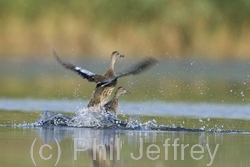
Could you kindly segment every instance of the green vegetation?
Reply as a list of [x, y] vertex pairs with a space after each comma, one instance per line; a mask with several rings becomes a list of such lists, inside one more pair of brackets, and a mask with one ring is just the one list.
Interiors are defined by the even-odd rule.
[[107, 54], [115, 50], [121, 50], [127, 54], [134, 55], [148, 55], [160, 57], [178, 56], [183, 57], [205, 57], [219, 59], [231, 57], [236, 58], [249, 58], [250, 48], [249, 49], [250, 21], [250, 1], [246, 0], [237, 1], [217, 0], [208, 0], [204, 1], [194, 0], [185, 1], [163, 0], [155, 1], [147, 0], [107, 1], [82, 1], [56, 0], [52, 1], [46, 0], [41, 1], [27, 0], [20, 0], [16, 1], [2, 0], [0, 3], [0, 17], [1, 21], [0, 30], [0, 56], [8, 58], [9, 55], [22, 58], [38, 54], [47, 55], [51, 52], [49, 48], [52, 45], [65, 54], [82, 55], [96, 55]]

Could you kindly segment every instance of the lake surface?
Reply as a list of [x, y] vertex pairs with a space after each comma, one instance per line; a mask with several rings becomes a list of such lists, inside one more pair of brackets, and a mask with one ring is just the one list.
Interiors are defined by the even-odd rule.
[[124, 131], [107, 129], [103, 130], [98, 129], [76, 128], [50, 127], [44, 128], [4, 127], [0, 127], [1, 134], [0, 139], [0, 161], [2, 166], [82, 166], [86, 167], [95, 166], [127, 166], [136, 167], [140, 165], [160, 167], [169, 166], [225, 166], [229, 167], [242, 166], [250, 166], [249, 154], [250, 148], [248, 147], [250, 134], [222, 133], [186, 132], [172, 132], [140, 131], [130, 130]]
[[76, 112], [85, 106], [87, 102], [83, 101], [65, 100], [54, 100], [50, 101], [46, 100], [22, 99], [1, 99], [0, 102], [0, 161], [3, 166], [82, 166], [86, 167], [95, 166], [140, 166], [138, 165], [160, 167], [173, 166], [249, 166], [250, 162], [248, 156], [250, 149], [247, 145], [249, 145], [250, 134], [249, 115], [248, 110], [250, 105], [237, 105], [209, 104], [203, 103], [197, 104], [175, 103], [156, 102], [144, 103], [134, 103], [126, 102], [120, 105], [121, 110], [120, 119], [124, 120], [128, 120], [131, 115], [139, 115], [142, 126], [151, 121], [158, 125], [167, 125], [171, 127], [181, 126], [186, 128], [233, 130], [238, 130], [242, 131], [238, 133], [233, 132], [223, 133], [218, 132], [214, 133], [210, 132], [178, 132], [146, 130], [132, 130], [110, 129], [86, 128], [60, 127], [29, 127], [29, 123], [35, 122], [41, 115], [44, 110], [59, 111], [71, 116], [74, 116]]

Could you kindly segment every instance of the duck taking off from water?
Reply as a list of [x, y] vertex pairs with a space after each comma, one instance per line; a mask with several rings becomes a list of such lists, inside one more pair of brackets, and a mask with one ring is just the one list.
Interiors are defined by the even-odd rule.
[[[82, 68], [74, 65], [70, 63], [66, 62], [65, 62], [59, 58], [58, 54], [56, 53], [54, 49], [52, 49], [54, 55], [57, 61], [66, 68], [72, 70], [77, 73], [85, 79], [86, 79], [90, 82], [94, 82], [98, 84], [102, 82], [107, 79], [114, 77], [116, 75], [114, 69], [114, 65], [117, 59], [120, 58], [125, 57], [117, 51], [112, 52], [111, 56], [110, 65], [109, 69], [102, 75], [99, 75]], [[101, 87], [97, 85], [95, 90], [92, 95], [92, 97], [87, 107], [94, 107], [97, 105], [99, 105], [105, 101], [111, 94], [113, 90], [117, 83], [117, 81], [115, 81], [105, 86]]]
[[108, 112], [112, 112], [116, 113], [117, 116], [119, 111], [118, 104], [118, 99], [120, 96], [121, 95], [126, 94], [130, 94], [130, 92], [129, 92], [123, 87], [118, 87], [118, 88], [115, 93], [114, 97], [107, 103], [104, 106], [104, 107], [107, 113]]
[[112, 52], [111, 57], [110, 67], [107, 71], [107, 72], [102, 75], [99, 75], [82, 68], [61, 60], [53, 48], [52, 50], [54, 55], [57, 61], [66, 68], [72, 70], [77, 73], [85, 79], [86, 79], [90, 82], [94, 82], [97, 83], [96, 87], [92, 95], [92, 97], [90, 101], [87, 106], [88, 107], [94, 107], [99, 106], [101, 110], [102, 106], [102, 103], [107, 99], [108, 99], [111, 94], [117, 83], [117, 79], [124, 76], [138, 74], [151, 66], [156, 62], [156, 60], [152, 58], [145, 59], [145, 60], [137, 64], [133, 67], [126, 71], [118, 74], [115, 73], [114, 69], [114, 65], [117, 58], [125, 57], [122, 55], [117, 51]]

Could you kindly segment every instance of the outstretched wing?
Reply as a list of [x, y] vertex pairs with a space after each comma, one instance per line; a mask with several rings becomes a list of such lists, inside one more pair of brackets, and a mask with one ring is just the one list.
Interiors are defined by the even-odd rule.
[[125, 71], [121, 73], [119, 73], [115, 76], [111, 78], [107, 79], [106, 79], [98, 84], [98, 85], [103, 86], [109, 85], [111, 82], [121, 77], [123, 77], [129, 75], [135, 75], [140, 73], [144, 71], [154, 65], [157, 61], [156, 59], [150, 57], [140, 62], [134, 66]]
[[66, 68], [71, 70], [75, 72], [81, 76], [86, 79], [90, 82], [94, 82], [99, 83], [103, 80], [104, 80], [104, 77], [100, 75], [98, 75], [94, 73], [77, 66], [74, 65], [70, 63], [66, 62], [65, 62], [59, 58], [59, 57], [55, 50], [52, 48], [53, 55], [54, 55], [56, 59], [60, 64]]

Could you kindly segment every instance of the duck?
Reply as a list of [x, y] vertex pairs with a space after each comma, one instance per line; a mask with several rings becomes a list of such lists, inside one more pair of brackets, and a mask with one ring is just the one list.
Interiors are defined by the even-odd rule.
[[[99, 75], [82, 68], [74, 65], [68, 62], [66, 62], [61, 59], [60, 58], [54, 49], [53, 47], [52, 50], [54, 56], [59, 63], [67, 69], [69, 69], [75, 72], [85, 79], [86, 79], [90, 82], [100, 83], [104, 81], [106, 79], [116, 76], [116, 74], [114, 70], [114, 66], [117, 59], [125, 57], [124, 55], [119, 53], [118, 51], [114, 51], [111, 53], [110, 66], [108, 70], [102, 75]], [[94, 91], [93, 92], [92, 97], [87, 106], [88, 108], [91, 107], [95, 107], [103, 103], [111, 94], [115, 87], [117, 83], [117, 81], [115, 80], [109, 84], [106, 85], [101, 87], [97, 85]]]
[[114, 70], [114, 66], [117, 59], [125, 56], [121, 54], [117, 51], [112, 52], [111, 56], [110, 65], [109, 69], [102, 75], [99, 75], [80, 67], [74, 65], [68, 62], [63, 61], [58, 55], [54, 49], [53, 47], [52, 50], [54, 56], [59, 63], [67, 69], [69, 69], [75, 72], [85, 79], [86, 79], [90, 82], [94, 82], [96, 83], [96, 87], [92, 94], [92, 97], [87, 106], [89, 108], [97, 108], [101, 109], [98, 111], [101, 111], [102, 107], [102, 105], [110, 96], [114, 89], [117, 84], [117, 79], [126, 76], [139, 74], [143, 71], [147, 69], [157, 62], [157, 60], [153, 58], [147, 58], [138, 63], [124, 71], [120, 73], [116, 74]]
[[106, 112], [114, 113], [114, 114], [118, 115], [119, 111], [118, 104], [118, 100], [120, 96], [126, 94], [130, 94], [130, 92], [125, 89], [125, 88], [121, 86], [119, 87], [118, 87], [115, 93], [115, 94], [112, 99], [103, 106]]
[[107, 77], [100, 81], [97, 85], [95, 90], [92, 95], [92, 98], [88, 104], [87, 108], [91, 107], [95, 107], [98, 105], [100, 110], [101, 108], [102, 110], [102, 104], [109, 98], [117, 83], [118, 78], [124, 77], [130, 75], [135, 75], [139, 74], [147, 69], [156, 63], [158, 61], [155, 59], [150, 57], [143, 60], [133, 66], [122, 72], [117, 74], [114, 73], [114, 76]]

